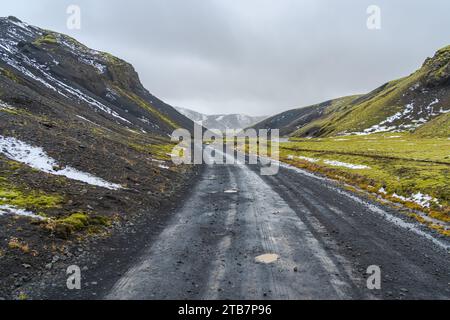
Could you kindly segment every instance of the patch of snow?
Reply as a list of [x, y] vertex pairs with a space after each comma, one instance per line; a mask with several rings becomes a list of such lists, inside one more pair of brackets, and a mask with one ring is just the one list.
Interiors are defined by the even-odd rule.
[[158, 167], [162, 169], [167, 169], [165, 170], [170, 169], [170, 167], [163, 165], [158, 165]]
[[238, 189], [234, 188], [229, 190], [224, 191], [224, 193], [229, 194], [233, 194], [238, 193]]
[[411, 91], [414, 91], [420, 87], [420, 83], [417, 83], [408, 89]]
[[378, 192], [386, 195], [387, 193], [385, 189], [385, 187], [384, 189], [383, 187], [379, 189]]
[[[48, 82], [30, 71], [16, 61], [9, 57], [9, 55], [13, 55], [17, 58], [20, 55], [16, 47], [17, 43], [12, 42], [6, 39], [2, 39], [2, 42], [0, 42], [0, 48], [6, 51], [6, 52], [1, 53], [0, 58], [1, 56], [2, 60], [12, 67], [19, 71], [26, 76], [42, 84], [46, 87], [58, 93], [58, 90]], [[28, 57], [22, 55], [23, 61], [24, 63], [33, 65], [36, 67], [38, 66], [32, 62]]]
[[76, 117], [82, 120], [92, 124], [96, 126], [101, 126], [92, 121], [82, 116], [78, 115], [76, 115]]
[[0, 110], [15, 110], [15, 108], [4, 102], [0, 100]]
[[143, 116], [140, 118], [139, 119], [140, 121], [147, 124], [150, 124], [150, 120], [147, 118]]
[[30, 36], [33, 34], [30, 29], [30, 27], [27, 23], [23, 22], [15, 21], [10, 20], [9, 22], [14, 25], [15, 25], [20, 28], [24, 31]]
[[103, 129], [107, 131], [112, 132], [111, 130], [90, 120], [82, 116], [78, 115], [76, 115], [76, 117], [91, 124]]
[[57, 169], [59, 166], [56, 160], [48, 156], [42, 148], [32, 146], [15, 138], [9, 137], [4, 137], [0, 135], [0, 153], [13, 160], [27, 165], [33, 168], [43, 172], [66, 177], [75, 180], [83, 182], [88, 184], [113, 190], [122, 189], [120, 185], [108, 182], [91, 174], [83, 172], [71, 167], [66, 167], [62, 169]]
[[106, 97], [109, 99], [114, 101], [117, 100], [118, 95], [117, 92], [112, 89], [108, 87], [105, 89], [107, 90]]
[[0, 216], [5, 215], [15, 215], [24, 216], [36, 219], [43, 220], [44, 220], [44, 218], [29, 211], [15, 207], [16, 206], [4, 205], [0, 205]]
[[[420, 119], [413, 119], [414, 102], [407, 104], [402, 112], [398, 112], [391, 116], [386, 119], [378, 124], [366, 129], [362, 132], [345, 133], [342, 135], [367, 135], [375, 133], [388, 132], [401, 132], [406, 130], [410, 131], [415, 129], [421, 126], [429, 121], [431, 117], [435, 116], [439, 114], [450, 112], [450, 110], [444, 110], [441, 108], [437, 114], [434, 110], [434, 105], [440, 102], [439, 99], [436, 98], [425, 107], [421, 107], [417, 114], [422, 115]], [[397, 125], [393, 125], [393, 123], [400, 120], [404, 120], [404, 123]]]
[[332, 160], [324, 160], [324, 163], [332, 166], [343, 167], [351, 169], [370, 169], [370, 167], [363, 165], [357, 165], [343, 162]]
[[391, 196], [393, 197], [406, 202], [412, 202], [417, 204], [425, 208], [429, 208], [432, 202], [436, 203], [437, 204], [439, 203], [437, 199], [432, 197], [429, 195], [423, 194], [420, 192], [413, 194], [409, 197], [405, 197], [400, 195], [398, 195], [395, 193]]
[[97, 70], [98, 73], [102, 74], [106, 72], [106, 66], [92, 59], [85, 57], [79, 57], [78, 60], [83, 63], [89, 65], [93, 67]]
[[314, 163], [315, 163], [321, 160], [314, 158], [313, 158], [302, 156], [298, 156], [299, 159]]

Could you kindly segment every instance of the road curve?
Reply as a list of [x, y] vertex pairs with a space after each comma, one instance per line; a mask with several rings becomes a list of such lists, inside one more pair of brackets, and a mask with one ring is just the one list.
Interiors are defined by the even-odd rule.
[[[286, 166], [281, 167], [279, 174], [272, 176], [259, 176], [259, 166], [238, 165], [208, 165], [180, 210], [173, 215], [167, 226], [147, 250], [104, 297], [108, 299], [422, 299], [427, 298], [450, 299], [449, 241], [428, 233], [391, 208], [372, 203], [340, 188], [335, 182]], [[366, 269], [372, 265], [381, 267], [381, 290], [368, 290]], [[262, 254], [277, 254], [278, 260], [267, 264], [255, 261]]]

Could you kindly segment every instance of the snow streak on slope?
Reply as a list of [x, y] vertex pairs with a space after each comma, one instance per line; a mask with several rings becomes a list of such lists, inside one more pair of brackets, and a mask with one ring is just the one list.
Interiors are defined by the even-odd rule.
[[414, 102], [407, 104], [402, 112], [398, 112], [378, 124], [366, 129], [362, 132], [353, 132], [348, 134], [346, 133], [343, 135], [367, 135], [375, 133], [388, 132], [396, 132], [411, 131], [418, 128], [440, 114], [448, 113], [450, 110], [441, 108], [438, 110], [435, 109], [435, 105], [440, 103], [439, 99], [436, 98], [427, 105], [420, 105], [416, 107]]
[[96, 176], [78, 170], [71, 167], [66, 167], [61, 170], [56, 160], [48, 156], [42, 148], [32, 146], [26, 143], [11, 137], [4, 137], [0, 135], [0, 153], [11, 159], [25, 164], [40, 171], [56, 175], [64, 176], [71, 179], [83, 182], [88, 184], [113, 190], [121, 189], [120, 185], [108, 182]]
[[12, 206], [8, 205], [0, 205], [0, 216], [5, 215], [16, 215], [28, 217], [36, 219], [43, 220], [44, 218], [29, 211]]
[[[87, 103], [88, 105], [108, 114], [127, 123], [131, 122], [122, 117], [116, 112], [102, 103], [78, 89], [70, 86], [51, 75], [49, 71], [49, 66], [40, 64], [35, 60], [30, 58], [19, 50], [19, 40], [23, 41], [28, 37], [37, 37], [42, 34], [26, 24], [22, 23], [14, 23], [7, 27], [7, 33], [15, 37], [9, 38], [0, 38], [0, 59], [26, 76], [40, 83], [49, 89], [67, 98], [74, 98], [78, 101]], [[99, 73], [104, 73], [106, 67], [95, 61], [90, 60], [79, 53], [79, 61], [90, 65], [97, 69]], [[58, 41], [63, 42], [59, 36]]]

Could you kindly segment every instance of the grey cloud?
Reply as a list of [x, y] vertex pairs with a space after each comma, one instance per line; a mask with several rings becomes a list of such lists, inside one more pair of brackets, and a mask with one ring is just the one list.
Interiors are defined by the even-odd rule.
[[[322, 0], [255, 0], [239, 1], [217, 0], [163, 0], [141, 1], [81, 0], [77, 1], [43, 0], [36, 1], [16, 0], [1, 5], [0, 15], [14, 15], [32, 24], [70, 34], [94, 48], [111, 52], [134, 64], [146, 87], [153, 93], [171, 104], [211, 113], [243, 112], [255, 115], [273, 114], [295, 106], [303, 106], [343, 95], [366, 92], [389, 80], [406, 75], [417, 69], [425, 58], [441, 47], [449, 44], [450, 21], [447, 16], [450, 8], [449, 1], [363, 0], [326, 1]], [[82, 10], [82, 31], [67, 30], [65, 26], [67, 4], [79, 4]], [[366, 28], [366, 8], [371, 4], [379, 5], [382, 11], [382, 30], [372, 32]]]

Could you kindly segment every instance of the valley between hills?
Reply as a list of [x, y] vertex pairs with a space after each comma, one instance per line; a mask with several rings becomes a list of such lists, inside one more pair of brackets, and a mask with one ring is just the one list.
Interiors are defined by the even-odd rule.
[[[152, 94], [141, 83], [138, 73], [131, 64], [111, 54], [91, 49], [66, 35], [32, 26], [14, 17], [0, 18], [0, 299], [394, 299], [449, 299], [450, 202], [450, 47], [441, 48], [415, 72], [401, 79], [391, 81], [366, 94], [344, 97], [266, 117], [235, 115], [206, 116], [187, 109], [174, 108]], [[194, 122], [209, 120], [208, 128], [215, 126], [277, 130], [285, 138], [279, 148], [280, 174], [265, 177], [258, 175], [261, 165], [175, 165], [171, 158], [175, 144], [171, 139], [172, 131], [182, 128], [193, 131]], [[371, 291], [366, 288], [366, 269], [371, 265], [383, 266], [383, 290]], [[66, 269], [72, 265], [80, 266], [83, 277], [83, 290], [68, 290]], [[265, 263], [267, 253], [273, 259]]]

